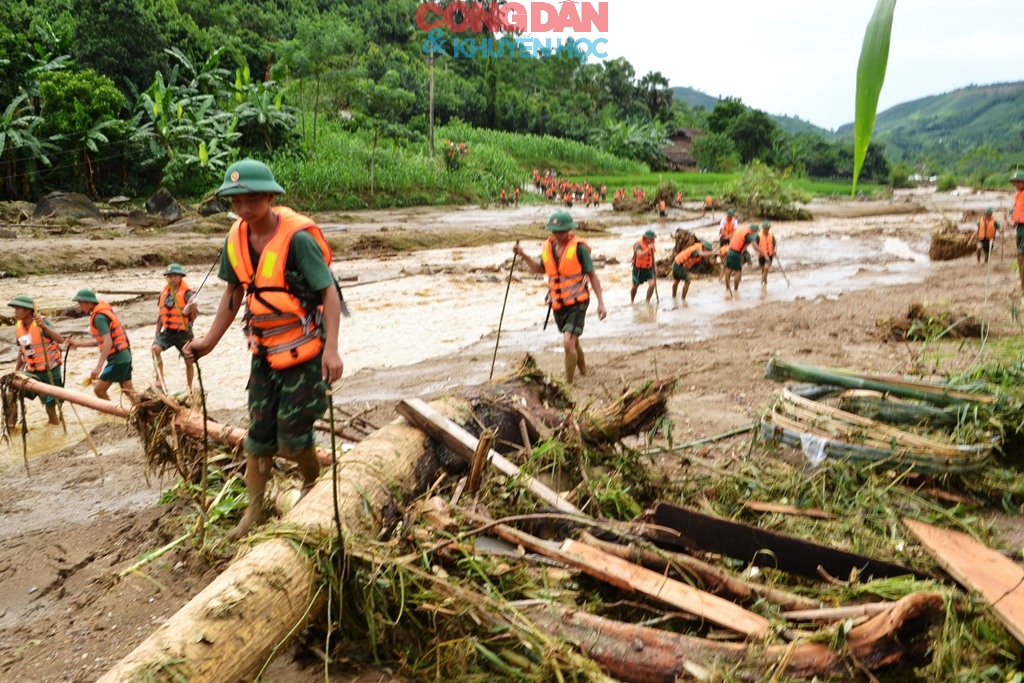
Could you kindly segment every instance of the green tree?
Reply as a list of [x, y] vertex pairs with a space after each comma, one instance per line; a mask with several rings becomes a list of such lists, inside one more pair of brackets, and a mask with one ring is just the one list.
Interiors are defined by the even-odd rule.
[[41, 129], [60, 145], [62, 151], [71, 158], [75, 184], [80, 188], [95, 194], [97, 169], [94, 163], [101, 152], [100, 146], [106, 147], [111, 144], [110, 135], [122, 136], [125, 131], [124, 124], [118, 117], [125, 104], [125, 97], [116, 87], [111, 79], [90, 69], [79, 71], [57, 71], [44, 74], [40, 81], [41, 114], [43, 121]]
[[642, 94], [651, 118], [664, 122], [670, 119], [673, 96], [668, 79], [663, 76], [660, 71], [648, 73], [642, 77], [638, 85], [639, 90]]
[[154, 19], [144, 14], [135, 0], [74, 0], [74, 14], [77, 19], [73, 32], [74, 58], [78, 67], [93, 70], [111, 79], [123, 94], [137, 93], [150, 83], [156, 71], [167, 72], [167, 62], [164, 51], [166, 43]]
[[735, 145], [742, 163], [746, 164], [756, 159], [768, 161], [773, 149], [777, 127], [774, 121], [769, 115], [762, 111], [754, 109], [748, 109], [733, 120], [727, 132]]
[[700, 168], [712, 171], [721, 171], [726, 172], [734, 170], [739, 164], [739, 156], [732, 140], [729, 136], [722, 133], [709, 133], [695, 139], [692, 146], [692, 152]]
[[736, 120], [746, 112], [747, 108], [739, 98], [725, 98], [717, 103], [714, 109], [708, 114], [707, 119], [708, 130], [713, 133], [729, 134]]

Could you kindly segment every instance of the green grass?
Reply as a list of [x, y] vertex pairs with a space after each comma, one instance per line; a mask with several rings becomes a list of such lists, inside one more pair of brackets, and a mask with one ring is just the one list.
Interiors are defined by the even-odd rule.
[[[407, 142], [380, 138], [374, 155], [372, 134], [368, 131], [347, 131], [337, 122], [325, 122], [320, 128], [316, 144], [306, 156], [288, 155], [272, 160], [276, 176], [296, 202], [311, 210], [350, 210], [419, 205], [443, 205], [476, 202], [496, 201], [500, 190], [530, 184], [533, 167], [557, 170], [561, 173], [645, 173], [646, 165], [619, 158], [577, 142], [551, 137], [482, 130], [463, 124], [441, 127], [435, 133], [435, 158], [429, 158], [425, 141]], [[470, 151], [459, 170], [448, 173], [440, 157], [446, 140], [467, 143]], [[371, 189], [370, 175], [371, 159], [374, 167], [374, 181]]]

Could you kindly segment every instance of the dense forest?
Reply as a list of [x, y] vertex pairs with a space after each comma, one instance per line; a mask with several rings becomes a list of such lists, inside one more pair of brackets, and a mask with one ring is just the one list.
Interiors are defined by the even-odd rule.
[[[162, 184], [187, 197], [203, 196], [231, 161], [250, 154], [292, 169], [313, 168], [301, 181], [307, 186], [338, 174], [322, 164], [327, 154], [358, 156], [361, 162], [343, 171], [369, 180], [322, 192], [325, 202], [362, 205], [384, 185], [388, 154], [426, 157], [448, 172], [453, 170], [442, 140], [431, 141], [430, 109], [439, 133], [478, 141], [478, 172], [460, 183], [482, 183], [480, 193], [491, 192], [495, 183], [523, 173], [521, 168], [493, 167], [545, 163], [513, 153], [510, 162], [485, 148], [492, 141], [505, 149], [538, 146], [524, 138], [542, 136], [574, 141], [639, 168], [659, 169], [667, 135], [682, 126], [708, 133], [696, 139], [693, 152], [701, 168], [729, 171], [756, 160], [793, 174], [848, 179], [853, 168], [849, 144], [828, 141], [813, 132], [787, 133], [767, 114], [727, 98], [708, 111], [674, 99], [667, 79], [659, 72], [637, 75], [628, 60], [582, 61], [572, 54], [543, 54], [530, 60], [512, 56], [464, 59], [445, 52], [428, 57], [421, 48], [425, 35], [413, 23], [418, 3], [411, 0], [277, 0], [271, 3], [199, 0], [9, 0], [0, 6], [0, 198], [33, 199], [52, 189], [75, 189], [100, 198], [120, 193], [138, 197]], [[867, 178], [885, 179], [889, 171], [881, 146], [873, 146], [864, 173]], [[448, 198], [470, 197], [452, 182]]]

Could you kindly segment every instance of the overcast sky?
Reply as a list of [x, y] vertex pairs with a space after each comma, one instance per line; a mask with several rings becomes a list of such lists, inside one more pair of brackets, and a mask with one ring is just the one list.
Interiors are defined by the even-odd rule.
[[[717, 0], [712, 2], [609, 0], [608, 52], [611, 57], [624, 56], [634, 65], [638, 78], [649, 71], [661, 71], [673, 86], [690, 86], [713, 96], [738, 96], [746, 104], [770, 113], [794, 115], [829, 130], [853, 121], [857, 62], [866, 26], [875, 6], [875, 0]], [[1024, 80], [1024, 6], [1017, 0], [897, 0], [888, 70], [878, 109], [969, 85]]]

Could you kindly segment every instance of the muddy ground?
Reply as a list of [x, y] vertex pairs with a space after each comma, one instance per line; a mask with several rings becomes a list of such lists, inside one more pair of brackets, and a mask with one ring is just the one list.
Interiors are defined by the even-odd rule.
[[[1020, 333], [1011, 318], [1011, 301], [1019, 301], [1019, 282], [1009, 245], [998, 245], [990, 270], [969, 259], [927, 264], [927, 235], [947, 219], [958, 222], [966, 212], [1007, 203], [1005, 195], [937, 196], [921, 192], [888, 202], [828, 202], [815, 205], [815, 221], [775, 225], [789, 286], [777, 271], [763, 296], [752, 272], [748, 272], [737, 301], [725, 301], [724, 288], [711, 276], [694, 281], [687, 305], [669, 301], [671, 282], [662, 278], [654, 305], [629, 304], [629, 245], [652, 218], [614, 215], [607, 209], [574, 211], [575, 219], [609, 226], [607, 234], [589, 233], [610, 314], [602, 324], [591, 311], [583, 341], [592, 372], [572, 387], [576, 401], [602, 403], [644, 378], [679, 376], [681, 389], [668, 403], [676, 443], [749, 425], [780, 387], [762, 377], [770, 357], [889, 373], [931, 371], [937, 345], [885, 342], [878, 322], [903, 316], [915, 301], [988, 318], [994, 339]], [[69, 413], [69, 434], [45, 426], [41, 407], [30, 406], [28, 476], [19, 440], [0, 449], [0, 678], [6, 681], [89, 681], [101, 675], [211, 580], [237, 549], [223, 542], [200, 553], [188, 547], [170, 552], [140, 575], [115, 576], [143, 553], [162, 546], [180, 534], [184, 508], [159, 502], [171, 479], [145, 475], [142, 443], [123, 423], [78, 409], [82, 425]], [[525, 206], [515, 210], [454, 209], [369, 212], [319, 218], [342, 233], [479, 231], [486, 235], [439, 250], [402, 254], [384, 248], [370, 259], [344, 253], [335, 270], [352, 286], [345, 295], [354, 313], [342, 330], [346, 375], [335, 400], [339, 408], [379, 425], [393, 418], [397, 398], [438, 395], [455, 386], [487, 380], [514, 235], [545, 220], [550, 207]], [[0, 300], [28, 292], [46, 310], [60, 310], [79, 287], [92, 286], [117, 301], [133, 342], [137, 385], [152, 383], [152, 365], [146, 351], [154, 333], [155, 298], [133, 294], [159, 290], [163, 262], [173, 254], [217, 253], [220, 237], [189, 234], [130, 236], [105, 234], [90, 239], [75, 235], [0, 242], [0, 264], [13, 255], [68, 258], [71, 272], [0, 280]], [[542, 332], [544, 282], [517, 269], [506, 311], [496, 375], [529, 351], [548, 372], [561, 374], [560, 338], [552, 327]], [[229, 332], [208, 365], [205, 385], [216, 420], [243, 425], [246, 358], [242, 340]], [[289, 682], [324, 676], [315, 655], [294, 646], [270, 666], [264, 680]], [[680, 225], [709, 238], [718, 230], [688, 210], [655, 227], [663, 237]], [[707, 448], [705, 455], [728, 462], [747, 453], [748, 441], [740, 437]], [[70, 359], [68, 385], [75, 388], [96, 362], [89, 349]], [[975, 351], [945, 344], [942, 370], [965, 367], [975, 359]], [[13, 330], [0, 331], [0, 373], [13, 369]], [[390, 672], [352, 670], [331, 680], [390, 680]], [[208, 314], [222, 290], [212, 277], [202, 298]], [[170, 385], [183, 384], [180, 362], [167, 358]], [[84, 319], [57, 318], [60, 329], [85, 332]], [[669, 473], [683, 467], [676, 455], [656, 463]], [[194, 262], [193, 287], [213, 260]], [[81, 434], [88, 428], [100, 452], [98, 459]], [[153, 264], [139, 266], [137, 255], [159, 254]]]

